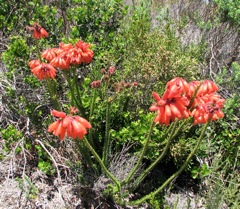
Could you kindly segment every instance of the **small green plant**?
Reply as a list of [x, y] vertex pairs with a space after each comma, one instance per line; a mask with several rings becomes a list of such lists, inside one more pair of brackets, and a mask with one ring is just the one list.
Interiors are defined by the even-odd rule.
[[[1, 135], [4, 141], [4, 149], [7, 153], [8, 152], [13, 148], [14, 144], [20, 140], [23, 136], [23, 134], [19, 131], [12, 125], [10, 125], [5, 129], [0, 128], [2, 129], [0, 129]], [[17, 155], [21, 150], [21, 148], [19, 147], [17, 147], [15, 151]]]
[[[218, 208], [222, 206], [222, 205], [226, 205], [228, 207], [233, 209], [237, 209], [239, 206], [240, 197], [239, 190], [240, 183], [239, 178], [239, 161], [238, 163], [236, 159], [234, 165], [229, 158], [224, 158], [224, 153], [221, 152], [217, 155], [216, 155], [212, 161], [212, 166], [211, 171], [207, 180], [207, 193], [205, 194], [206, 204], [206, 208], [210, 209], [211, 208]], [[237, 158], [235, 159], [239, 158], [239, 149], [238, 151]]]
[[215, 3], [219, 6], [221, 15], [222, 15], [222, 19], [225, 21], [230, 21], [231, 23], [239, 25], [240, 23], [240, 5], [238, 0], [233, 0], [229, 1], [225, 0], [214, 0]]
[[198, 177], [202, 178], [207, 177], [205, 176], [209, 175], [210, 171], [207, 165], [206, 164], [202, 164], [204, 165], [201, 165], [201, 167], [198, 167], [194, 166], [191, 170], [192, 176], [195, 180], [195, 178], [200, 178]]
[[17, 179], [19, 185], [18, 185], [19, 187], [26, 196], [27, 199], [29, 200], [33, 200], [37, 198], [38, 194], [38, 190], [35, 186], [26, 175], [25, 177], [24, 175], [23, 179], [19, 178], [16, 178], [16, 181]]
[[[9, 78], [13, 79], [12, 78], [12, 74], [17, 72], [19, 74], [27, 72], [27, 70], [26, 66], [28, 58], [30, 54], [30, 51], [25, 39], [20, 36], [11, 36], [10, 38], [10, 42], [8, 46], [8, 49], [2, 54], [2, 58], [7, 67], [11, 70], [8, 74]], [[21, 68], [21, 70], [18, 69]]]

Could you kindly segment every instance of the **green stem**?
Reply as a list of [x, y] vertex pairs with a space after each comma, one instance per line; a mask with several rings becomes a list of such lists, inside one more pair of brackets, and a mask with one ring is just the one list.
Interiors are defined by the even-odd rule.
[[[90, 107], [89, 120], [90, 124], [92, 124], [92, 117], [94, 109], [95, 102], [96, 98], [96, 89], [94, 89], [93, 95]], [[89, 139], [92, 145], [93, 143], [92, 144], [93, 136], [93, 129], [90, 129], [89, 132]]]
[[41, 55], [40, 51], [39, 42], [38, 40], [35, 41], [36, 45], [36, 48], [39, 61], [42, 62], [43, 61]]
[[106, 166], [107, 165], [108, 157], [110, 153], [109, 154], [110, 150], [110, 139], [109, 135], [110, 129], [110, 107], [111, 103], [110, 99], [107, 100], [106, 113], [106, 123], [105, 138], [103, 150], [103, 162]]
[[170, 128], [169, 129], [171, 132], [167, 140], [167, 144], [166, 144], [164, 149], [160, 156], [144, 171], [142, 173], [136, 180], [133, 185], [131, 189], [131, 191], [134, 191], [138, 186], [144, 179], [152, 170], [165, 156], [166, 155], [172, 141], [177, 135], [182, 128], [184, 124], [185, 124], [187, 120], [184, 120], [180, 125], [177, 130], [175, 130], [177, 123], [177, 122], [171, 124]]
[[84, 142], [88, 149], [91, 151], [95, 158], [97, 160], [101, 167], [104, 173], [114, 182], [118, 189], [119, 192], [121, 188], [120, 182], [108, 171], [108, 170], [99, 156], [91, 145], [87, 140], [88, 139], [83, 139]]
[[132, 170], [130, 172], [126, 178], [123, 182], [123, 184], [128, 184], [131, 180], [133, 176], [141, 164], [142, 162], [142, 160], [146, 152], [151, 136], [152, 131], [155, 123], [153, 119], [149, 129], [148, 135], [146, 140], [142, 151], [136, 164]]
[[79, 105], [78, 107], [83, 117], [84, 115], [85, 117], [85, 108], [83, 107], [80, 91], [79, 86], [77, 80], [77, 76], [76, 69], [74, 66], [73, 71], [73, 79], [77, 95], [77, 98], [74, 98], [78, 100]]
[[47, 87], [48, 91], [50, 95], [50, 98], [52, 102], [55, 109], [57, 110], [61, 110], [61, 104], [59, 102], [56, 91], [55, 92], [55, 87], [53, 83], [51, 83], [55, 81], [54, 80], [46, 79]]
[[140, 199], [135, 201], [130, 202], [129, 206], [130, 205], [138, 205], [144, 202], [149, 199], [153, 198], [156, 194], [160, 193], [172, 180], [179, 176], [182, 171], [186, 168], [192, 158], [195, 154], [199, 147], [204, 135], [209, 123], [208, 121], [203, 128], [196, 145], [195, 144], [195, 148], [192, 151], [188, 156], [186, 160], [183, 165], [179, 168], [179, 170], [166, 180], [158, 189], [153, 192], [152, 192]]
[[74, 83], [72, 83], [70, 76], [70, 71], [68, 70], [63, 70], [63, 73], [66, 79], [70, 90], [71, 96], [71, 102], [73, 105], [76, 104], [76, 106], [79, 110], [82, 116], [85, 117], [85, 110], [81, 104], [82, 103], [78, 103], [82, 100], [78, 100], [76, 97], [74, 90]]
[[93, 162], [91, 158], [90, 154], [86, 149], [86, 147], [84, 143], [80, 143], [82, 142], [79, 140], [77, 140], [78, 147], [81, 154], [83, 156], [87, 163], [89, 167], [91, 167], [92, 169], [96, 168], [93, 166]]

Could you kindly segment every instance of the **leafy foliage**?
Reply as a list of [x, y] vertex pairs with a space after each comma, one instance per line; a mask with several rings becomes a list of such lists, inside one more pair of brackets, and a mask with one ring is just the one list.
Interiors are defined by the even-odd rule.
[[239, 25], [240, 23], [240, 5], [238, 0], [229, 0], [231, 1], [225, 0], [214, 0], [219, 7], [220, 7], [220, 11], [222, 14], [223, 20], [226, 21], [226, 20], [232, 22], [234, 24]]
[[[76, 76], [68, 82], [77, 86], [71, 89], [65, 84], [55, 86], [61, 99], [63, 110], [67, 109], [77, 101], [68, 101], [69, 97], [78, 96], [86, 116], [94, 127], [89, 132], [90, 142], [104, 162], [106, 156], [102, 152], [107, 141], [114, 150], [106, 151], [107, 155], [106, 164], [120, 177], [119, 168], [111, 168], [111, 161], [110, 156], [120, 152], [126, 144], [131, 145], [129, 149], [131, 157], [141, 153], [142, 148], [148, 139], [148, 133], [153, 114], [148, 111], [152, 102], [151, 95], [152, 90], [163, 93], [166, 82], [174, 77], [183, 77], [188, 80], [200, 80], [199, 66], [203, 61], [206, 44], [202, 43], [194, 45], [184, 46], [179, 38], [178, 29], [184, 26], [189, 20], [186, 16], [177, 23], [172, 21], [168, 10], [161, 10], [158, 19], [160, 26], [153, 29], [151, 22], [151, 5], [149, 1], [140, 1], [132, 7], [125, 7], [122, 0], [86, 0], [36, 1], [0, 1], [0, 21], [4, 24], [0, 26], [4, 36], [10, 36], [7, 48], [2, 54], [2, 59], [7, 68], [6, 77], [10, 82], [17, 77], [14, 87], [10, 85], [4, 88], [3, 98], [14, 116], [15, 122], [19, 120], [30, 121], [27, 127], [17, 128], [11, 124], [1, 128], [1, 135], [4, 140], [4, 150], [8, 152], [17, 144], [20, 138], [24, 139], [24, 146], [16, 148], [16, 154], [24, 152], [23, 148], [34, 154], [35, 166], [49, 176], [54, 176], [58, 170], [53, 165], [46, 150], [38, 144], [32, 143], [28, 129], [37, 133], [33, 137], [46, 139], [45, 129], [50, 122], [49, 110], [54, 106], [46, 90], [46, 83], [42, 83], [30, 74], [30, 70], [27, 66], [30, 57], [37, 57], [36, 48], [28, 33], [24, 30], [24, 26], [39, 22], [50, 33], [48, 41], [40, 40], [39, 44], [44, 48], [50, 46], [56, 47], [60, 41], [75, 43], [80, 38], [92, 44], [95, 55], [92, 63], [76, 67], [71, 75]], [[239, 145], [239, 74], [240, 70], [238, 62], [233, 62], [230, 68], [223, 68], [222, 74], [218, 76], [217, 81], [223, 89], [235, 93], [226, 101], [225, 112], [226, 118], [214, 123], [208, 128], [206, 139], [211, 139], [212, 143], [210, 148], [207, 140], [202, 143], [196, 157], [187, 170], [191, 170], [193, 178], [205, 178], [209, 176], [211, 167], [206, 164], [199, 164], [196, 159], [216, 155], [219, 149], [223, 149], [223, 156], [227, 158], [229, 165], [235, 165], [235, 159], [238, 155]], [[196, 145], [196, 136], [200, 136], [200, 126], [193, 127], [189, 125], [179, 131], [165, 155], [164, 161], [174, 160], [175, 165], [178, 170]], [[80, 142], [77, 147], [73, 147], [71, 151], [58, 149], [61, 154], [73, 162], [68, 162], [81, 178], [81, 183], [91, 183], [92, 179], [83, 181], [91, 172], [94, 180], [104, 171], [97, 166], [94, 158], [86, 150], [85, 145]], [[149, 143], [144, 158], [147, 164], [157, 159], [163, 152], [170, 132], [174, 133], [175, 128], [153, 127]], [[239, 8], [235, 6], [235, 1], [226, 2], [219, 0], [215, 0], [226, 18], [233, 23], [238, 23]], [[38, 195], [38, 191], [28, 179], [23, 180], [27, 182], [27, 186], [19, 179], [19, 185], [31, 200]], [[162, 196], [159, 194], [148, 199], [152, 207], [160, 208], [162, 203]], [[212, 23], [209, 19], [207, 23], [199, 21], [198, 28], [210, 30]], [[62, 83], [66, 81], [65, 75], [60, 71], [56, 78], [57, 82]], [[93, 91], [90, 83], [97, 80], [101, 81], [101, 86]], [[114, 193], [115, 198], [116, 191], [111, 186], [103, 184], [101, 191], [108, 187], [108, 194]], [[109, 76], [106, 72], [110, 66], [114, 66], [116, 70], [114, 75]], [[53, 140], [49, 142], [43, 141], [49, 145], [60, 146]], [[229, 166], [225, 171], [226, 177], [232, 171]], [[67, 148], [68, 144], [64, 141], [61, 145]], [[121, 196], [129, 197], [125, 190]], [[132, 82], [137, 82], [137, 87], [131, 86]], [[74, 165], [75, 162], [80, 162], [81, 166]], [[125, 162], [129, 158], [119, 159]], [[233, 200], [231, 190], [229, 196]]]

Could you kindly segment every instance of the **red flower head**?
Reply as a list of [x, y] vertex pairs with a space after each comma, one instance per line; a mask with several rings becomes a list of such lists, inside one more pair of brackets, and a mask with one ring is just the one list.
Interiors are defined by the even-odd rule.
[[57, 68], [62, 69], [69, 69], [70, 65], [70, 63], [67, 57], [63, 55], [62, 56], [58, 56], [52, 59], [50, 63], [52, 65]]
[[62, 50], [67, 51], [75, 47], [71, 44], [72, 43], [66, 44], [62, 42], [59, 43], [59, 48], [64, 49]]
[[67, 53], [66, 51], [66, 56], [68, 57], [70, 64], [74, 65], [79, 64], [83, 63], [82, 62], [82, 52], [81, 50], [76, 48], [74, 48], [70, 49]]
[[216, 84], [212, 81], [208, 80], [204, 80], [201, 85], [197, 93], [197, 97], [199, 95], [211, 94], [219, 90], [218, 89], [218, 88]]
[[108, 74], [111, 75], [115, 73], [115, 67], [114, 66], [110, 66], [108, 69]]
[[175, 78], [168, 82], [166, 86], [166, 90], [163, 96], [163, 99], [170, 98], [179, 97], [183, 95], [188, 94], [189, 89], [189, 85], [188, 84], [184, 79], [180, 78], [176, 77], [178, 78]]
[[187, 109], [187, 105], [189, 104], [189, 100], [185, 96], [170, 98], [166, 98], [166, 94], [164, 99], [161, 99], [159, 95], [155, 92], [152, 92], [152, 94], [156, 102], [150, 107], [150, 111], [157, 111], [157, 115], [154, 121], [155, 123], [166, 124], [164, 125], [169, 125], [170, 121], [174, 121], [176, 118], [181, 119], [189, 117], [189, 113]]
[[40, 65], [42, 63], [38, 60], [31, 60], [28, 64], [31, 69], [32, 69]]
[[30, 31], [33, 31], [33, 36], [36, 40], [37, 39], [48, 37], [48, 35], [47, 31], [43, 28], [37, 23], [34, 23], [33, 27], [27, 27], [29, 26], [25, 27]]
[[40, 80], [51, 78], [52, 80], [56, 75], [56, 70], [52, 65], [43, 63], [39, 65], [32, 69], [31, 70], [32, 73]]
[[48, 132], [53, 132], [54, 135], [60, 137], [60, 140], [63, 140], [66, 134], [67, 134], [68, 137], [72, 137], [74, 139], [78, 137], [80, 139], [82, 139], [85, 134], [87, 134], [87, 129], [92, 128], [91, 124], [85, 119], [79, 116], [75, 116], [67, 115], [63, 112], [52, 110], [51, 113], [54, 116], [60, 119], [58, 119], [58, 120], [49, 125], [48, 130]]
[[43, 58], [50, 62], [57, 56], [53, 49], [47, 49], [43, 51], [41, 55], [42, 57]]
[[138, 82], [132, 82], [132, 86], [135, 87], [139, 86], [138, 85]]
[[[189, 117], [190, 114], [194, 119], [194, 124], [201, 123], [201, 124], [205, 123], [210, 120], [213, 121], [225, 116], [221, 110], [225, 101], [219, 95], [215, 93], [218, 89], [218, 88], [214, 82], [208, 80], [202, 81], [204, 82], [196, 81], [191, 82], [188, 84], [183, 78], [175, 78], [167, 83], [166, 90], [162, 98], [154, 91], [152, 94], [156, 102], [150, 107], [150, 111], [157, 111], [157, 115], [154, 121], [159, 123], [167, 125], [176, 118], [180, 119]], [[195, 99], [190, 103], [191, 99]], [[188, 106], [191, 105], [191, 107]]]
[[200, 101], [195, 107], [191, 113], [191, 115], [194, 119], [194, 124], [199, 124], [197, 123], [203, 124], [207, 122], [209, 120], [214, 121], [220, 118], [224, 118], [224, 114], [221, 110], [223, 107], [225, 100], [220, 97], [220, 95], [216, 94], [207, 94], [209, 95], [205, 95], [202, 100], [197, 100]]
[[101, 85], [101, 80], [97, 80], [92, 82], [91, 83], [91, 87], [94, 88], [99, 88]]
[[74, 45], [83, 52], [81, 54], [82, 58], [82, 62], [86, 63], [87, 64], [91, 62], [94, 55], [93, 51], [89, 48], [92, 46], [80, 40]]

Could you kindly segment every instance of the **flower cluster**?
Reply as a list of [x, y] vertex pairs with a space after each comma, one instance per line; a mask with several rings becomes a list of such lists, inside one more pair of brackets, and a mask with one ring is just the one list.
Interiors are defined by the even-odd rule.
[[101, 84], [101, 80], [95, 80], [97, 81], [92, 81], [91, 83], [91, 87], [94, 88], [100, 88]]
[[110, 66], [107, 71], [103, 68], [100, 70], [101, 73], [107, 75], [113, 75], [114, 74], [116, 70], [114, 66]]
[[71, 43], [65, 44], [61, 42], [59, 45], [59, 48], [53, 48], [47, 49], [41, 54], [42, 58], [43, 58], [48, 61], [52, 65], [57, 68], [62, 69], [69, 69], [70, 65], [78, 65], [83, 63], [87, 64], [91, 62], [94, 54], [92, 50], [90, 49], [90, 45], [80, 40], [74, 45], [70, 44]]
[[35, 39], [39, 39], [43, 38], [48, 37], [48, 35], [47, 31], [43, 28], [37, 23], [34, 23], [33, 26], [27, 26], [26, 29], [33, 32], [33, 36]]
[[218, 88], [214, 82], [207, 80], [202, 82], [198, 81], [194, 81], [188, 84], [184, 79], [180, 78], [175, 78], [167, 83], [165, 92], [161, 98], [155, 91], [152, 94], [156, 102], [150, 107], [150, 111], [157, 111], [157, 115], [154, 121], [161, 124], [169, 125], [170, 121], [175, 121], [175, 119], [182, 119], [190, 117], [194, 117], [194, 124], [205, 123], [209, 120], [215, 120], [224, 116], [223, 112], [221, 110], [225, 101], [219, 95], [215, 93], [218, 89]]
[[52, 133], [56, 136], [59, 136], [60, 140], [63, 140], [66, 134], [67, 134], [68, 137], [72, 137], [74, 139], [78, 137], [80, 139], [82, 139], [85, 134], [87, 134], [87, 129], [88, 129], [92, 128], [91, 124], [85, 119], [79, 116], [75, 116], [71, 115], [72, 114], [77, 112], [79, 111], [75, 108], [71, 107], [70, 109], [70, 115], [66, 115], [64, 112], [62, 112], [54, 110], [51, 111], [51, 114], [59, 119], [48, 126], [48, 132], [54, 132]]
[[122, 81], [118, 82], [115, 82], [113, 85], [113, 87], [115, 92], [120, 92], [124, 90], [126, 88], [136, 87], [138, 86], [138, 82], [133, 82], [131, 83], [127, 82]]
[[[87, 64], [91, 62], [94, 54], [92, 50], [89, 48], [92, 46], [80, 40], [78, 42], [74, 44], [74, 45], [70, 43], [66, 44], [61, 42], [58, 48], [53, 48], [47, 49], [42, 52], [41, 57], [45, 59], [45, 60], [50, 63], [47, 64], [38, 60], [33, 60], [29, 62], [29, 65], [32, 70], [31, 70], [36, 77], [41, 80], [51, 78], [49, 79], [53, 79], [56, 75], [56, 71], [55, 68], [65, 70], [69, 69], [71, 65], [78, 65], [83, 63]], [[36, 23], [35, 23], [33, 27], [28, 27], [29, 30], [33, 30], [33, 37], [38, 39], [39, 38], [43, 38], [48, 36], [48, 33], [41, 26]]]
[[51, 78], [52, 80], [56, 75], [56, 69], [50, 64], [41, 63], [39, 60], [33, 60], [29, 62], [29, 67], [31, 68], [31, 72], [40, 80]]

